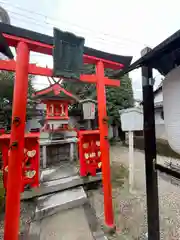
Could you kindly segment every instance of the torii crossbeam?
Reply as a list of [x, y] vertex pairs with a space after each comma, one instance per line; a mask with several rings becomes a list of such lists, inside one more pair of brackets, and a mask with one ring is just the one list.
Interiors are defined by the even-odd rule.
[[[13, 58], [9, 47], [15, 47], [17, 55], [16, 60], [0, 60], [0, 69], [3, 70], [12, 71], [16, 72], [16, 76], [14, 88], [12, 117], [11, 138], [11, 148], [9, 162], [8, 183], [6, 201], [5, 229], [4, 238], [6, 240], [18, 240], [20, 209], [20, 193], [21, 181], [22, 163], [24, 144], [24, 136], [27, 98], [28, 82], [28, 74], [30, 74], [53, 77], [53, 70], [49, 68], [38, 67], [34, 64], [29, 64], [29, 59], [30, 51], [51, 55], [53, 54], [53, 37], [8, 25], [0, 23], [0, 38], [1, 52], [5, 53], [9, 58]], [[92, 75], [80, 75], [80, 81], [84, 82], [97, 84], [98, 113], [100, 134], [100, 147], [102, 159], [102, 170], [104, 194], [104, 202], [105, 224], [110, 228], [114, 228], [112, 200], [110, 173], [109, 148], [108, 137], [108, 128], [106, 108], [105, 86], [120, 86], [120, 81], [110, 79], [104, 76], [104, 68], [110, 68], [116, 70], [126, 68], [130, 63], [133, 57], [128, 57], [120, 56], [103, 52], [90, 48], [84, 47], [83, 63], [96, 64], [96, 74]]]

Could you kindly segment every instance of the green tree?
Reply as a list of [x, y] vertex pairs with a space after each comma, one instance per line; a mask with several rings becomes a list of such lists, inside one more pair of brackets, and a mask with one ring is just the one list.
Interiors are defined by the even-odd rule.
[[[1, 123], [4, 119], [4, 125], [9, 125], [11, 121], [12, 109], [13, 100], [13, 96], [14, 82], [15, 76], [14, 72], [0, 71], [0, 108], [1, 114], [0, 112], [1, 118]], [[30, 106], [31, 108], [36, 107], [32, 98], [32, 94], [34, 93], [34, 89], [32, 85], [32, 81], [34, 77], [33, 75], [29, 75], [28, 88], [28, 94], [27, 105], [28, 109]]]
[[[93, 98], [93, 100], [96, 95], [97, 94], [93, 94], [96, 92], [96, 88], [94, 84], [87, 84], [80, 81], [78, 82], [72, 82], [64, 81], [62, 84], [63, 87], [68, 91], [76, 95], [82, 100], [87, 98], [90, 97], [92, 98], [92, 94], [94, 96]], [[87, 74], [91, 74], [95, 73], [95, 66], [90, 64], [86, 64], [83, 66], [82, 73]]]
[[[128, 75], [126, 75], [120, 79], [120, 87], [106, 87], [106, 93], [107, 111], [110, 121], [111, 125], [112, 123], [116, 124], [120, 124], [119, 117], [119, 110], [131, 107], [134, 105], [133, 97], [132, 82]], [[96, 92], [96, 86], [93, 84], [85, 84], [81, 82], [76, 83], [64, 82], [63, 85], [66, 89], [76, 95], [81, 99], [90, 98], [96, 100], [97, 97]], [[83, 69], [83, 73], [90, 74], [96, 73], [95, 72], [95, 66], [93, 65], [85, 64]], [[105, 74], [107, 77], [112, 75], [113, 71], [112, 69], [105, 69]], [[73, 107], [78, 108], [77, 104]]]
[[120, 80], [120, 87], [106, 87], [106, 94], [107, 110], [109, 118], [111, 123], [118, 124], [120, 123], [119, 110], [128, 108], [133, 107], [134, 103], [133, 97], [132, 82], [128, 75], [124, 75]]

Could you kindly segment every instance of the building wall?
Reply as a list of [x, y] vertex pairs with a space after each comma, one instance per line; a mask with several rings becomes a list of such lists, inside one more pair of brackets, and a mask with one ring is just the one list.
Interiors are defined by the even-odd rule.
[[155, 120], [156, 134], [156, 138], [159, 139], [167, 139], [165, 128], [164, 121], [162, 117], [162, 114], [161, 114], [163, 110], [162, 106], [161, 108], [156, 108], [155, 111]]
[[161, 108], [156, 108], [155, 111], [155, 124], [164, 124], [164, 118], [163, 120], [162, 115], [163, 107], [159, 107]]
[[158, 139], [162, 139], [167, 140], [167, 137], [165, 129], [165, 125], [163, 124], [156, 124], [155, 128], [156, 126], [156, 138]]
[[159, 107], [161, 108], [156, 108], [155, 111], [155, 120], [156, 134], [156, 138], [161, 139], [167, 139], [166, 133], [165, 129], [164, 120], [162, 117], [163, 107]]
[[[162, 117], [163, 107], [157, 107], [159, 108], [155, 108], [155, 120], [156, 134], [156, 138], [161, 139], [167, 139], [166, 133], [165, 129], [164, 120]], [[162, 103], [163, 101], [163, 94], [162, 90], [158, 92], [155, 97], [154, 100], [155, 105], [159, 104], [157, 103]]]
[[159, 91], [156, 95], [154, 99], [154, 103], [162, 102], [163, 100], [163, 92], [161, 91]]
[[40, 130], [41, 126], [41, 123], [40, 125], [39, 120], [41, 120], [39, 116], [39, 118], [37, 117], [32, 117], [31, 119], [27, 120], [26, 125], [26, 131], [29, 131], [34, 128], [35, 130], [35, 128], [39, 128]]

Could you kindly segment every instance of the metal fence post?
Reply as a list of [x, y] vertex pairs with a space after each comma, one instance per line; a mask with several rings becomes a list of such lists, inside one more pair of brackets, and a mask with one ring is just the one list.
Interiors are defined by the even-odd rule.
[[[158, 189], [158, 185], [157, 172], [155, 168], [156, 158], [156, 142], [155, 129], [154, 106], [153, 80], [152, 68], [147, 66], [142, 66], [142, 81], [143, 101], [144, 123], [144, 138], [145, 158], [146, 180], [147, 209], [148, 231], [148, 240], [160, 240], [159, 225], [159, 210]], [[145, 54], [151, 49], [146, 48], [142, 50], [141, 55]]]

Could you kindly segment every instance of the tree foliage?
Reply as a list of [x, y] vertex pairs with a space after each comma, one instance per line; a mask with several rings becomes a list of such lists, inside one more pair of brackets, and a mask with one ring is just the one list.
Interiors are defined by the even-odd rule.
[[[66, 81], [62, 83], [63, 87], [70, 92], [78, 96], [81, 100], [85, 99], [89, 97], [94, 99], [94, 93], [96, 92], [96, 88], [94, 84], [90, 84], [82, 83], [81, 81], [77, 82], [70, 82]], [[91, 74], [95, 73], [95, 65], [85, 64], [83, 68], [82, 73], [87, 74]]]
[[[9, 124], [11, 121], [12, 107], [13, 101], [13, 97], [14, 81], [15, 77], [14, 72], [0, 71], [0, 106], [1, 116], [2, 114], [5, 121], [5, 125]], [[28, 103], [27, 106], [30, 107], [30, 106], [33, 107], [34, 105], [33, 101], [32, 100], [32, 94], [34, 93], [34, 89], [32, 85], [32, 80], [34, 77], [33, 75], [29, 75], [28, 88], [28, 100], [27, 98]]]
[[[0, 74], [0, 102], [1, 104], [5, 104], [8, 103], [8, 104], [12, 105], [13, 99], [13, 97], [14, 81], [15, 77], [14, 72], [1, 71]], [[32, 94], [34, 93], [34, 89], [32, 85], [32, 81], [31, 81], [34, 77], [33, 75], [29, 75], [28, 88], [28, 100], [32, 99]]]
[[[131, 80], [128, 75], [126, 75], [120, 79], [120, 87], [106, 87], [106, 95], [107, 111], [110, 121], [110, 122], [115, 124], [119, 123], [119, 110], [127, 108], [132, 107], [134, 103], [133, 100], [133, 95], [132, 84]], [[81, 82], [76, 83], [64, 82], [63, 85], [66, 89], [76, 95], [81, 99], [90, 98], [96, 100], [97, 96], [96, 91], [96, 86], [93, 84], [85, 84]], [[88, 64], [84, 65], [83, 73], [87, 74], [91, 74], [95, 73], [95, 67], [96, 66]], [[113, 71], [114, 70], [108, 69], [105, 70], [105, 75], [107, 76], [112, 75]], [[74, 107], [78, 108], [77, 104]]]
[[131, 80], [128, 76], [123, 76], [125, 77], [121, 78], [121, 86], [119, 87], [114, 88], [112, 87], [106, 87], [106, 93], [107, 109], [108, 115], [110, 118], [111, 122], [119, 123], [119, 110], [128, 108], [133, 106], [133, 94]]

